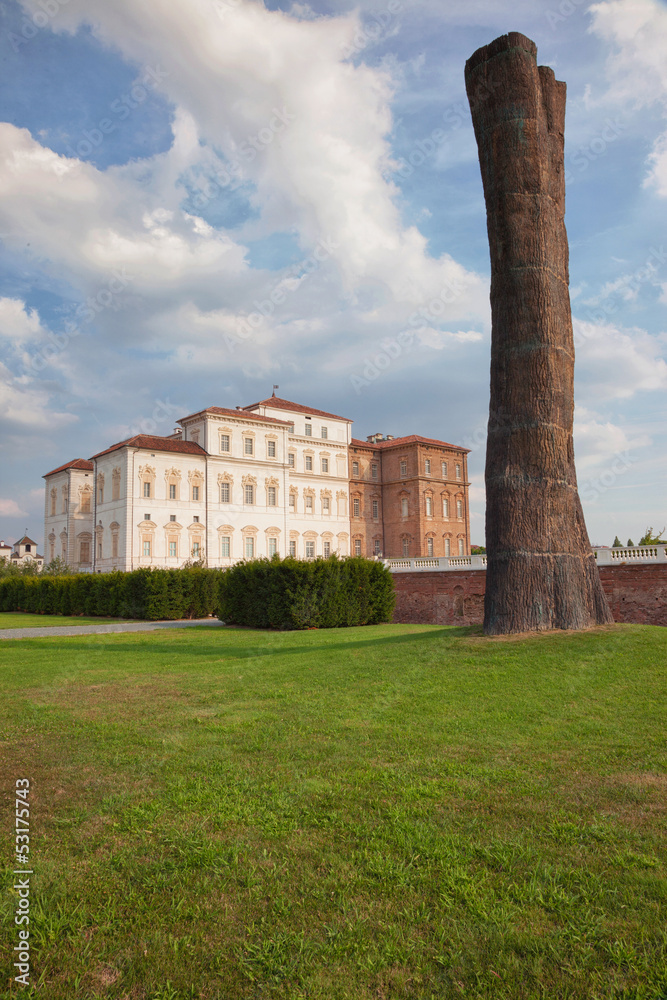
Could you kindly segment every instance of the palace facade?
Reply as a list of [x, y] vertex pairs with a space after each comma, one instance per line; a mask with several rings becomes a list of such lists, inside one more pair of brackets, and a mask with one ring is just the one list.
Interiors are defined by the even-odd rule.
[[172, 436], [137, 435], [101, 451], [89, 459], [75, 459], [45, 474], [45, 560], [60, 556], [76, 571], [130, 570], [143, 566], [175, 567], [200, 559], [210, 566], [224, 567], [240, 560], [276, 554], [307, 558], [332, 555], [401, 556], [469, 554], [470, 546], [466, 449], [418, 436], [397, 438], [372, 435], [366, 442], [351, 438], [352, 420], [273, 396], [255, 404], [234, 409], [211, 407], [180, 419]]

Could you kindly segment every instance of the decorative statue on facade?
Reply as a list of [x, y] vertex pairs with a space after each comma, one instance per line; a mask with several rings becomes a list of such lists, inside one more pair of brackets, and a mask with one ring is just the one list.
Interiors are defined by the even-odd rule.
[[521, 33], [510, 33], [477, 50], [466, 63], [465, 80], [477, 142], [486, 204], [491, 263], [492, 344], [490, 409], [485, 470], [487, 571], [484, 630], [489, 635], [535, 630], [578, 629], [612, 621], [587, 533], [577, 488], [572, 437], [574, 352], [568, 282], [568, 246], [564, 220], [564, 119], [566, 87], [548, 67], [537, 66], [535, 44]]

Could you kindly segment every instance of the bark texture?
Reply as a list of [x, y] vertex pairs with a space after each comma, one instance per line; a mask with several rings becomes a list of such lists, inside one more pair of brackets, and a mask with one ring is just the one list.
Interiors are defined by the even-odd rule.
[[465, 79], [479, 153], [486, 205], [491, 264], [492, 345], [490, 410], [485, 473], [487, 498], [486, 519], [487, 573], [483, 630], [488, 634], [557, 629], [578, 629], [612, 621], [587, 533], [577, 489], [572, 436], [574, 351], [569, 294], [568, 246], [564, 220], [564, 120], [566, 87], [548, 67], [537, 66], [535, 43], [520, 33], [509, 33], [476, 51], [466, 64]]

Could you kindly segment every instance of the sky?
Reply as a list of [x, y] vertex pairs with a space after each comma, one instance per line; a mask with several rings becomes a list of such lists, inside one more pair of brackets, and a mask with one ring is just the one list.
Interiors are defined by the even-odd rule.
[[272, 394], [351, 418], [354, 436], [421, 434], [470, 448], [472, 542], [484, 542], [484, 462], [490, 364], [489, 251], [477, 151], [464, 88], [464, 64], [473, 51], [506, 31], [520, 31], [536, 41], [539, 59], [567, 83], [565, 166], [572, 308], [575, 334], [575, 452], [580, 491], [592, 544], [610, 544], [667, 524], [667, 440], [665, 412], [667, 381], [667, 4], [658, 0], [470, 0], [463, 4], [442, 0], [311, 0], [4, 0], [0, 5], [0, 48], [4, 80], [0, 106], [0, 401], [1, 437], [0, 536], [11, 543], [27, 531], [43, 543], [43, 474], [72, 459], [89, 456], [136, 433], [171, 434], [177, 419], [207, 406], [248, 405]]

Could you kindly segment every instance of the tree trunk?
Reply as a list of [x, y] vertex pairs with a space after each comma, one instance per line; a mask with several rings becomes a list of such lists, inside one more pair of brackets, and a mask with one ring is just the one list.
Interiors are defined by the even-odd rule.
[[487, 575], [484, 630], [489, 635], [537, 630], [578, 629], [612, 621], [585, 526], [577, 488], [572, 439], [574, 352], [568, 284], [568, 245], [564, 222], [564, 120], [566, 87], [548, 67], [537, 67], [535, 43], [519, 33], [510, 33], [477, 50], [466, 64], [465, 79], [479, 153], [486, 204], [491, 263], [492, 345], [491, 356], [491, 391], [485, 475], [487, 500], [486, 517]]

